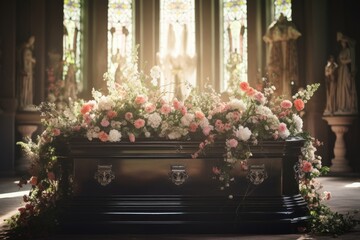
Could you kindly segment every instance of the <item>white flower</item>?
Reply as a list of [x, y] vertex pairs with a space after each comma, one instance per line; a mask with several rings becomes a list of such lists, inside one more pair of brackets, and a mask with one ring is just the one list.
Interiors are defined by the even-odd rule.
[[148, 119], [148, 125], [149, 125], [153, 128], [158, 128], [161, 123], [162, 119], [159, 113], [155, 112], [151, 114], [149, 114]]
[[120, 141], [122, 136], [120, 132], [118, 130], [114, 129], [112, 129], [111, 131], [110, 129], [109, 136], [109, 141], [112, 142], [116, 142]]
[[246, 110], [246, 106], [244, 102], [241, 100], [237, 99], [233, 99], [228, 103], [231, 109], [235, 110], [244, 111]]
[[160, 67], [156, 65], [157, 66], [152, 67], [150, 71], [150, 76], [154, 79], [159, 79], [161, 76], [161, 69]]
[[183, 126], [189, 126], [192, 121], [194, 121], [195, 117], [194, 114], [190, 113], [187, 113], [181, 118], [181, 122]]
[[174, 139], [178, 139], [183, 135], [178, 131], [173, 131], [168, 134], [168, 138], [172, 140]]
[[298, 114], [293, 114], [292, 118], [295, 125], [296, 133], [302, 132], [303, 122], [303, 121], [300, 116], [296, 115]]
[[99, 100], [98, 107], [101, 110], [108, 110], [113, 109], [111, 108], [115, 106], [115, 103], [110, 97], [106, 96], [101, 96]]
[[243, 126], [239, 126], [239, 128], [238, 129], [234, 131], [235, 136], [240, 140], [246, 141], [249, 140], [250, 137], [252, 133], [250, 129], [248, 127], [244, 128]]

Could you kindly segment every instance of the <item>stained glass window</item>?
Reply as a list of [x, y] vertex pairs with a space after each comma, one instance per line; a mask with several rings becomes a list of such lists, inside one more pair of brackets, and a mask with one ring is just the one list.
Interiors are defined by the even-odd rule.
[[67, 79], [72, 81], [75, 80], [77, 86], [71, 86], [76, 88], [76, 92], [82, 91], [83, 87], [82, 76], [82, 70], [81, 72], [82, 64], [82, 29], [82, 4], [81, 0], [64, 0], [64, 26], [63, 49], [63, 56], [64, 64], [63, 73], [66, 81]]
[[195, 29], [195, 0], [160, 0], [160, 43], [159, 47], [160, 52], [159, 57], [159, 62], [164, 74], [160, 81], [161, 86], [171, 93], [176, 97], [180, 99], [185, 97], [188, 92], [187, 84], [196, 85], [196, 52]]
[[224, 79], [221, 85], [221, 90], [226, 90], [240, 80], [243, 81], [248, 81], [248, 62], [247, 39], [247, 0], [222, 0], [223, 32], [223, 79]]
[[274, 17], [276, 21], [279, 17], [281, 13], [290, 21], [292, 18], [292, 5], [291, 0], [274, 0]]
[[116, 80], [119, 81], [121, 80], [122, 74], [121, 68], [123, 67], [125, 62], [130, 60], [133, 49], [134, 44], [133, 43], [134, 39], [133, 34], [133, 0], [109, 0], [108, 5], [108, 71], [110, 74], [114, 74]]

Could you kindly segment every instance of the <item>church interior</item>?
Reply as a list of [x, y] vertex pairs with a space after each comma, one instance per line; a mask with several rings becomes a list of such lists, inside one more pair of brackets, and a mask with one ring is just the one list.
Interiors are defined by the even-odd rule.
[[[279, 95], [290, 97], [310, 84], [320, 83], [319, 88], [301, 113], [305, 130], [321, 142], [317, 152], [323, 164], [331, 169], [324, 181], [337, 191], [331, 178], [358, 180], [360, 173], [360, 154], [358, 150], [360, 139], [359, 95], [360, 91], [360, 47], [355, 44], [360, 42], [360, 34], [358, 10], [360, 3], [356, 0], [194, 0], [183, 1], [175, 0], [17, 0], [3, 2], [0, 11], [0, 119], [0, 182], [25, 175], [29, 178], [27, 171], [29, 164], [17, 142], [31, 137], [34, 141], [44, 130], [40, 114], [35, 107], [48, 100], [60, 105], [71, 99], [91, 99], [93, 89], [106, 91], [106, 84], [103, 80], [105, 72], [110, 73], [119, 83], [126, 76], [121, 68], [137, 45], [138, 68], [149, 74], [153, 66], [159, 66], [165, 73], [166, 79], [159, 78], [159, 83], [167, 86], [177, 99], [184, 99], [189, 96], [182, 79], [186, 79], [191, 85], [203, 90], [210, 84], [219, 94], [224, 95], [231, 84], [237, 84], [234, 79], [240, 78], [254, 88], [266, 81], [273, 82]], [[341, 59], [344, 47], [349, 55], [344, 65]], [[355, 188], [352, 198], [355, 202], [359, 199], [359, 191]], [[237, 239], [235, 235], [225, 239]]]

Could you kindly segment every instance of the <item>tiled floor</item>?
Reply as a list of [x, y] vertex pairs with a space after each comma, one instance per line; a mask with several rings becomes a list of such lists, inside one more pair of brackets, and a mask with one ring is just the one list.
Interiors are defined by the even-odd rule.
[[[127, 234], [109, 235], [57, 235], [47, 239], [59, 240], [63, 239], [92, 240], [114, 239], [125, 240], [129, 239], [134, 240], [164, 240], [168, 239], [181, 240], [187, 240], [191, 239], [200, 240], [225, 240], [246, 239], [253, 240], [263, 239], [267, 240], [276, 239], [282, 240], [301, 239], [332, 239], [328, 236], [312, 236], [297, 234], [269, 235], [244, 235], [240, 234], [234, 235], [223, 234], [223, 235], [200, 234], [194, 235], [184, 234], [168, 235], [170, 234], [144, 235], [131, 235]], [[332, 194], [332, 199], [326, 204], [336, 211], [344, 213], [358, 209], [360, 211], [360, 177], [353, 177], [324, 177], [320, 178], [324, 191], [330, 191]], [[4, 226], [4, 220], [13, 214], [22, 203], [22, 196], [28, 191], [29, 186], [19, 189], [12, 178], [0, 178], [0, 228]], [[353, 231], [344, 235], [338, 237], [337, 239], [360, 239], [360, 228], [358, 225]]]

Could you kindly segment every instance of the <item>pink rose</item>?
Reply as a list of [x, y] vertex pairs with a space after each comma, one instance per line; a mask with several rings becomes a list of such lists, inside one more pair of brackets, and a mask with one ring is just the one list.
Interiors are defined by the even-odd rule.
[[187, 108], [184, 106], [182, 106], [181, 109], [181, 114], [184, 115], [187, 113]]
[[254, 88], [251, 87], [250, 86], [246, 92], [247, 95], [251, 97], [252, 96], [256, 93]]
[[299, 111], [303, 110], [305, 105], [302, 99], [298, 99], [294, 100], [294, 105], [297, 111]]
[[150, 113], [154, 112], [156, 108], [154, 104], [150, 103], [147, 103], [145, 107], [145, 111], [148, 113]]
[[105, 127], [109, 126], [110, 123], [109, 122], [105, 117], [103, 120], [102, 118], [101, 124], [100, 122], [101, 126]]
[[55, 136], [59, 136], [61, 133], [60, 129], [56, 128], [54, 129], [53, 130], [53, 135]]
[[201, 120], [205, 117], [204, 113], [200, 111], [196, 111], [195, 113], [195, 117], [200, 120]]
[[138, 95], [135, 99], [135, 103], [141, 105], [139, 104], [143, 104], [147, 101], [147, 97], [143, 95]]
[[110, 110], [107, 112], [107, 116], [110, 120], [111, 119], [117, 116], [117, 112], [113, 111], [114, 110]]
[[221, 172], [219, 168], [217, 167], [213, 167], [212, 170], [215, 175], [219, 175]]
[[174, 109], [178, 110], [182, 108], [183, 104], [179, 101], [178, 100], [176, 97], [173, 101], [173, 105]]
[[129, 121], [133, 118], [133, 114], [130, 112], [126, 112], [125, 114], [125, 118], [128, 122]]
[[202, 129], [204, 130], [202, 130], [204, 135], [207, 136], [210, 134], [211, 128], [210, 126], [207, 126]]
[[81, 109], [81, 112], [83, 115], [91, 111], [93, 107], [93, 105], [88, 103], [86, 104], [84, 104]]
[[108, 141], [109, 136], [108, 135], [108, 134], [103, 131], [101, 131], [100, 133], [99, 131], [98, 137], [101, 141], [105, 142]]
[[170, 113], [171, 112], [171, 108], [168, 104], [164, 104], [164, 106], [163, 104], [160, 110], [161, 113], [166, 115]]
[[285, 109], [287, 109], [291, 108], [293, 104], [292, 103], [291, 101], [287, 100], [283, 100], [280, 104], [281, 107]]
[[227, 145], [231, 148], [236, 148], [238, 144], [238, 141], [237, 140], [232, 138], [232, 139], [227, 140]]
[[129, 133], [129, 141], [131, 142], [135, 142], [135, 135], [133, 133]]
[[197, 124], [193, 122], [191, 123], [190, 123], [189, 127], [189, 131], [192, 132], [196, 132], [197, 128], [198, 128], [198, 124]]
[[302, 171], [306, 173], [311, 172], [313, 168], [311, 163], [309, 161], [303, 160], [302, 163]]
[[135, 128], [140, 129], [138, 128], [144, 127], [145, 123], [145, 120], [141, 119], [138, 119], [134, 121], [134, 124]]
[[239, 85], [241, 90], [245, 92], [248, 91], [249, 87], [249, 86], [248, 82], [241, 82]]

